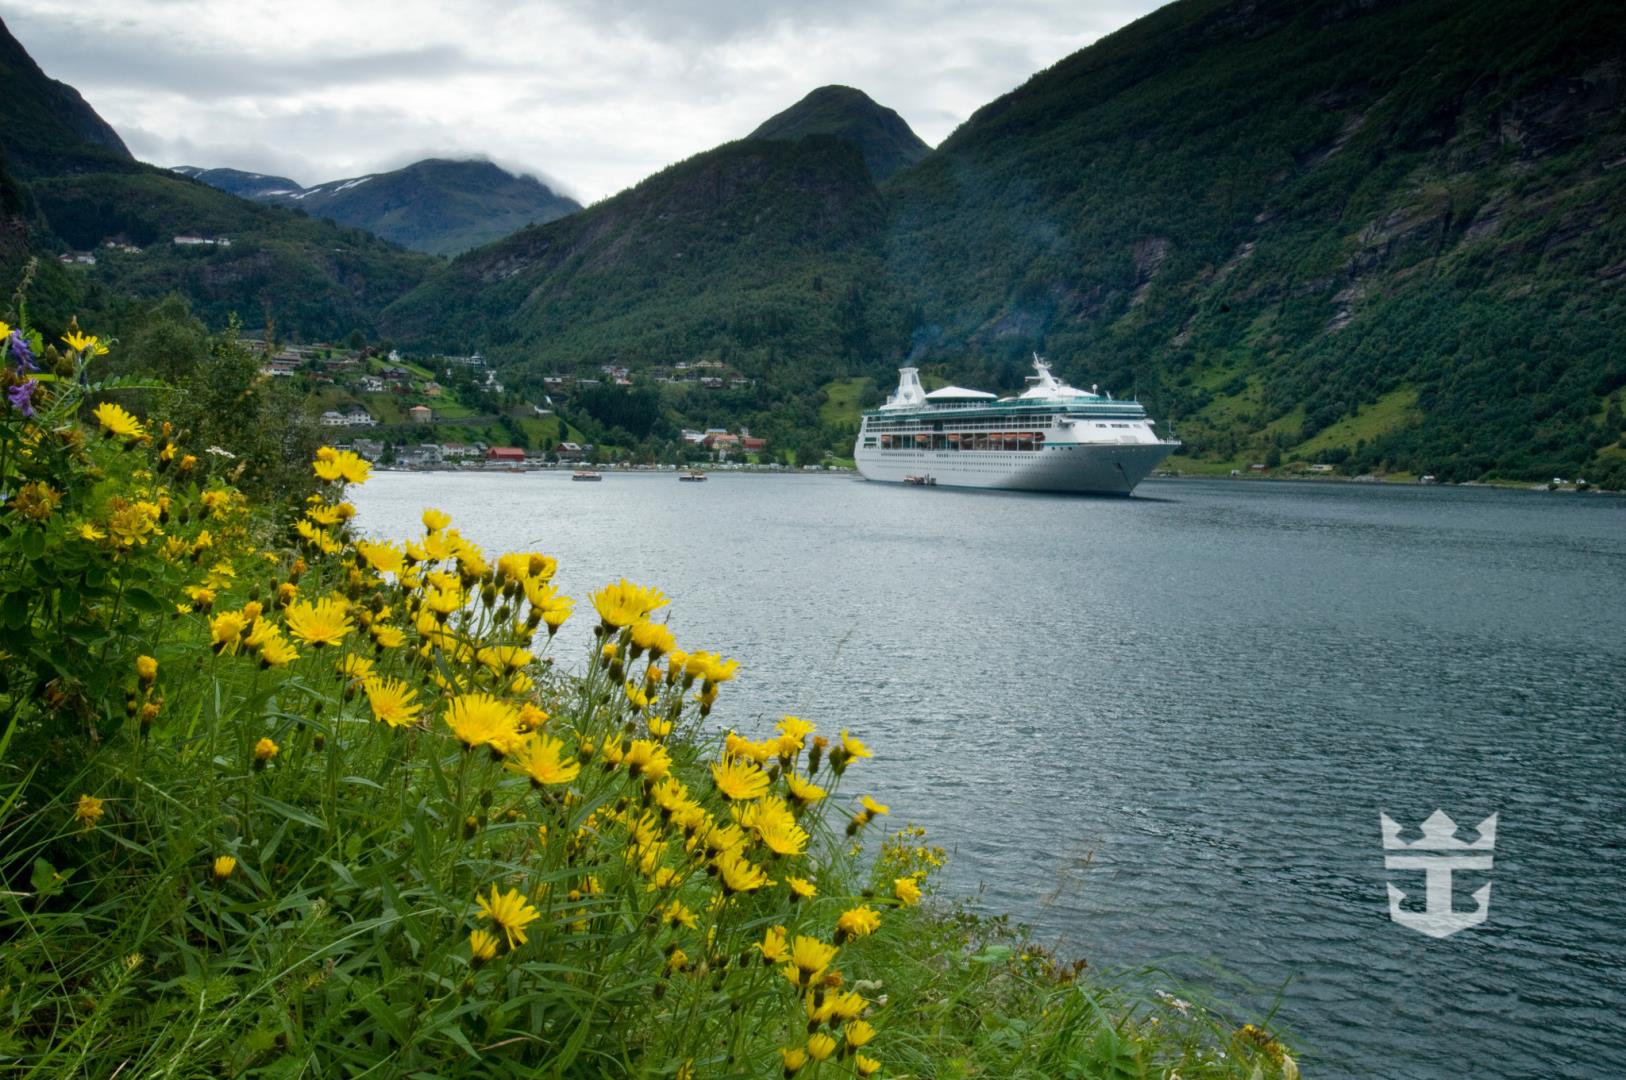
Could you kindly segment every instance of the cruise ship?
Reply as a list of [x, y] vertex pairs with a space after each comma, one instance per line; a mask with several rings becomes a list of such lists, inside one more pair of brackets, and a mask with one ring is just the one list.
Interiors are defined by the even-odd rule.
[[1055, 378], [1043, 359], [1035, 354], [1031, 386], [1018, 396], [1002, 398], [990, 393], [951, 386], [925, 393], [915, 367], [901, 368], [898, 388], [880, 408], [864, 412], [854, 451], [858, 471], [867, 480], [916, 484], [1114, 495], [1127, 495], [1180, 444], [1177, 440], [1160, 438], [1139, 402], [1114, 400], [1111, 395], [1077, 389]]

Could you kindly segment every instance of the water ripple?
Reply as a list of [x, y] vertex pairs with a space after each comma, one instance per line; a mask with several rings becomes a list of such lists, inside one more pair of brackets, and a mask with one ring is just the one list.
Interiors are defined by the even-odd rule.
[[[440, 505], [477, 543], [554, 553], [574, 596], [622, 574], [667, 590], [679, 639], [743, 658], [741, 679], [724, 694], [717, 719], [744, 729], [792, 712], [862, 732], [878, 756], [851, 774], [953, 851], [949, 887], [1031, 921], [1044, 936], [1104, 967], [1159, 965], [1256, 1017], [1280, 1000], [1276, 1020], [1300, 1037], [1316, 1075], [1418, 1077], [1626, 1076], [1626, 500], [1469, 489], [1181, 482], [1145, 484], [1146, 498], [1112, 501], [870, 485], [837, 478], [721, 476], [704, 485], [680, 485], [669, 475], [610, 475], [599, 485], [572, 485], [564, 475], [381, 475], [359, 494], [362, 528], [389, 536], [414, 531], [423, 506]], [[1467, 826], [1500, 813], [1490, 919], [1486, 926], [1436, 942], [1390, 922], [1377, 820], [1380, 810], [1413, 829], [1438, 806]], [[563, 631], [562, 656], [586, 648], [587, 618]]]

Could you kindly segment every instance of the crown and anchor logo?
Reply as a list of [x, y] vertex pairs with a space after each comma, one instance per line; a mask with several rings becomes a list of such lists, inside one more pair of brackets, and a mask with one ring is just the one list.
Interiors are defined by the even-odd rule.
[[1406, 853], [1385, 855], [1386, 870], [1422, 870], [1425, 874], [1426, 906], [1422, 912], [1402, 909], [1401, 904], [1407, 895], [1390, 883], [1387, 887], [1391, 919], [1398, 923], [1435, 938], [1443, 938], [1464, 929], [1484, 923], [1488, 917], [1491, 886], [1488, 882], [1472, 894], [1478, 908], [1470, 911], [1453, 910], [1453, 871], [1489, 871], [1492, 867], [1498, 815], [1493, 813], [1478, 824], [1479, 838], [1470, 844], [1456, 837], [1458, 826], [1443, 810], [1437, 810], [1421, 824], [1422, 838], [1409, 844], [1400, 839], [1400, 825], [1380, 811], [1384, 851]]

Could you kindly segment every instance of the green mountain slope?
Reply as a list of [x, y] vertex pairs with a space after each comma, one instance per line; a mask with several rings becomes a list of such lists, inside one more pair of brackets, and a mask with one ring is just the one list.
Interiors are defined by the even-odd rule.
[[1488, 472], [1539, 478], [1608, 465], [1597, 455], [1618, 438], [1626, 333], [1626, 127], [1623, 26], [1611, 3], [1548, 5], [1510, 0], [1351, 4], [1183, 0], [1067, 59], [980, 111], [933, 155], [889, 184], [891, 276], [923, 316], [915, 337], [922, 359], [1010, 381], [1029, 349], [1047, 350], [1067, 374], [1139, 394], [1178, 426], [1196, 455], [1227, 464], [1282, 455], [1471, 478]]
[[480, 348], [493, 357], [528, 361], [531, 373], [614, 362], [637, 366], [716, 358], [749, 375], [805, 390], [819, 372], [872, 353], [875, 337], [885, 337], [868, 305], [879, 284], [883, 205], [855, 145], [827, 136], [812, 136], [796, 142], [749, 140], [731, 143], [668, 168], [624, 193], [550, 225], [528, 228], [506, 240], [464, 255], [386, 312], [383, 327], [395, 339], [412, 344]]
[[47, 77], [0, 20], [0, 127], [12, 172], [23, 179], [42, 172], [121, 168], [134, 162], [119, 136], [106, 124], [72, 87]]
[[850, 87], [832, 85], [816, 89], [794, 105], [764, 122], [748, 137], [755, 139], [797, 140], [810, 135], [829, 135], [857, 144], [873, 179], [878, 183], [923, 158], [931, 150], [894, 110], [881, 106], [861, 91]]
[[310, 215], [361, 228], [408, 248], [433, 254], [453, 255], [502, 238], [528, 225], [556, 220], [581, 208], [579, 202], [556, 193], [533, 177], [514, 175], [487, 161], [427, 159], [393, 171], [328, 182], [307, 188], [289, 180], [227, 169], [177, 170], [243, 197], [273, 205], [297, 208]]

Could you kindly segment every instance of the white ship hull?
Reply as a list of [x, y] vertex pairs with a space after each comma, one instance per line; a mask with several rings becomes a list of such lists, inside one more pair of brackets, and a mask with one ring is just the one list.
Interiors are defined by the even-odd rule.
[[1179, 445], [1173, 442], [1056, 446], [1036, 451], [1012, 451], [856, 450], [857, 471], [867, 480], [903, 483], [908, 477], [925, 477], [941, 486], [1060, 492], [1127, 496]]

